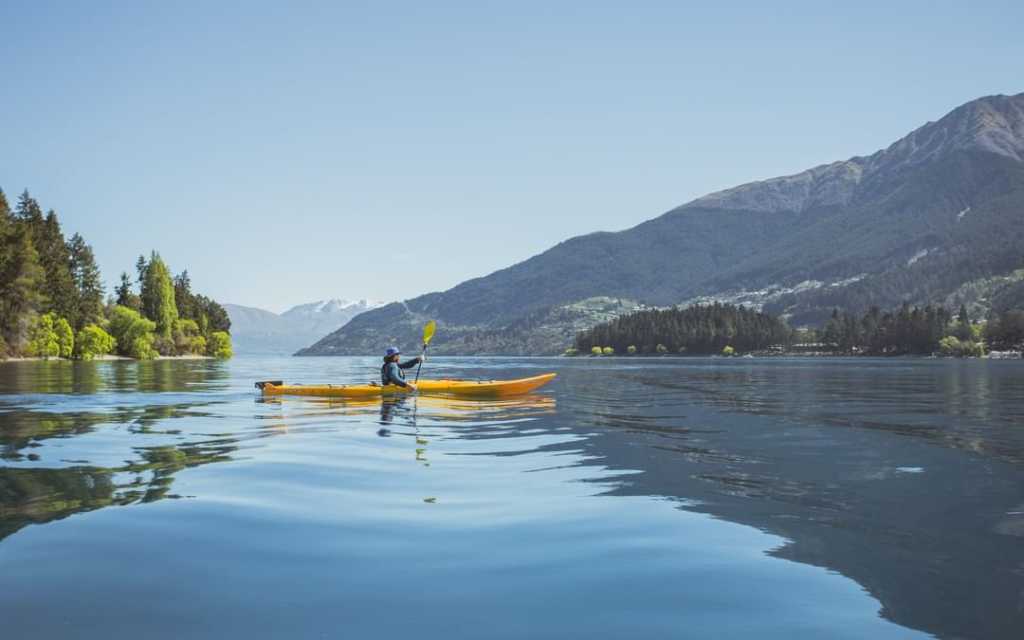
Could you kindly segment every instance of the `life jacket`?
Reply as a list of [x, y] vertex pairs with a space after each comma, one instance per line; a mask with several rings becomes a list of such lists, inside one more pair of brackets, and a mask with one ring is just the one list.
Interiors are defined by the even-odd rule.
[[[388, 370], [391, 363], [386, 362], [382, 365], [381, 372], [381, 382], [382, 386], [387, 386], [388, 384], [392, 384], [392, 381], [388, 374]], [[403, 382], [405, 379], [404, 371], [398, 366], [398, 376]]]

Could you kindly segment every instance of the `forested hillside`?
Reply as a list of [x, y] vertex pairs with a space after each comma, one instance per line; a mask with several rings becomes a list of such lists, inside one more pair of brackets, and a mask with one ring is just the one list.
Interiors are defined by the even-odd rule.
[[219, 303], [193, 292], [187, 271], [173, 278], [168, 267], [154, 250], [148, 259], [140, 255], [134, 281], [124, 272], [115, 297], [107, 298], [91, 246], [78, 234], [65, 238], [57, 215], [52, 209], [44, 215], [41, 205], [25, 190], [13, 209], [0, 189], [0, 357], [55, 357], [87, 359], [112, 354], [142, 359], [164, 356], [203, 355], [226, 358], [231, 356], [230, 321]]

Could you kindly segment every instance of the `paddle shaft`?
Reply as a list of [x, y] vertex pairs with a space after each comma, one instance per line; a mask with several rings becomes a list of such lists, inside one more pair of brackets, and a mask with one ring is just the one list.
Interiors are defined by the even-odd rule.
[[414, 384], [418, 384], [418, 380], [420, 375], [420, 371], [423, 363], [422, 356], [424, 356], [428, 345], [429, 344], [425, 343], [422, 350], [420, 362], [418, 363], [416, 375], [415, 379]]

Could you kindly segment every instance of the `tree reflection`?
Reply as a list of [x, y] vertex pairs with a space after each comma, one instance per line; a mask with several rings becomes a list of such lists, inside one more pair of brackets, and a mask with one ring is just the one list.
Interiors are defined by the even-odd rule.
[[139, 449], [141, 459], [116, 467], [76, 466], [58, 469], [44, 468], [0, 468], [0, 540], [31, 524], [42, 524], [62, 519], [74, 514], [107, 507], [152, 502], [162, 499], [182, 497], [170, 492], [176, 473], [184, 469], [216, 462], [228, 461], [237, 447], [234, 440], [222, 440], [211, 444], [190, 444], [178, 446], [159, 446]]

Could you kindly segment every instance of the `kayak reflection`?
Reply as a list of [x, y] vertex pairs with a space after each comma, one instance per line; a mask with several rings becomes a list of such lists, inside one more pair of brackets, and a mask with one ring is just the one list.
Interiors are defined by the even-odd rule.
[[299, 398], [267, 397], [256, 398], [258, 403], [279, 405], [285, 412], [282, 418], [291, 419], [320, 416], [327, 412], [334, 415], [367, 416], [377, 414], [381, 426], [396, 425], [414, 427], [421, 421], [465, 424], [478, 423], [482, 424], [520, 420], [556, 413], [556, 402], [553, 396], [538, 394], [529, 394], [510, 398], [480, 399], [414, 395], [387, 397], [342, 399], [338, 398]]

